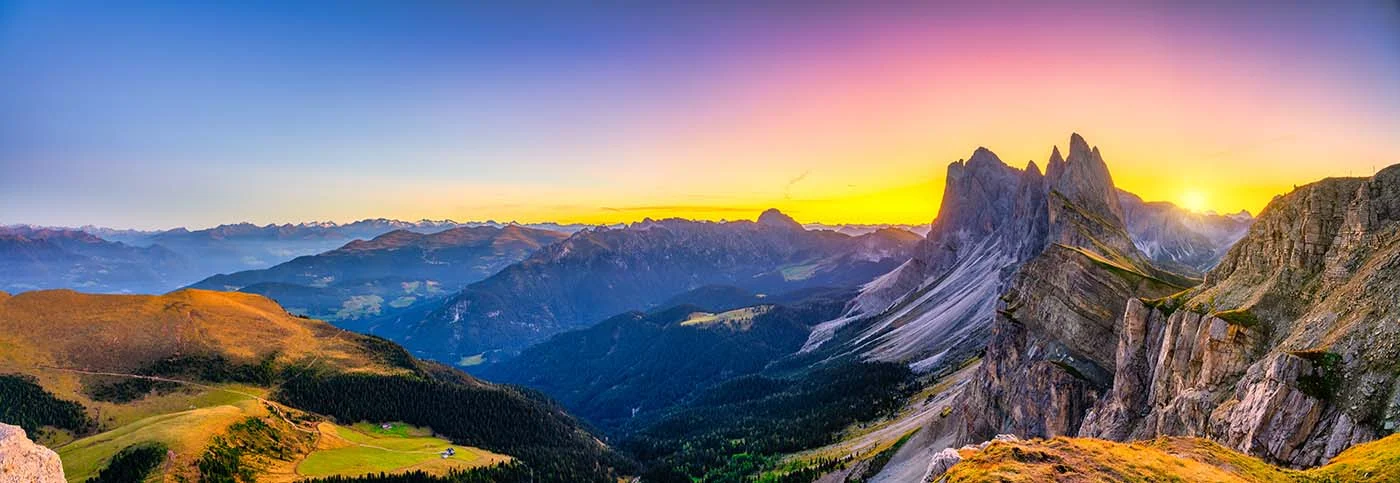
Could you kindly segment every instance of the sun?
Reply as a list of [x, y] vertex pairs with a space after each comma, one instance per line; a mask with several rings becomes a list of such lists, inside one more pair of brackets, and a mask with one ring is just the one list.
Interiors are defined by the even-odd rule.
[[1180, 198], [1182, 207], [1194, 212], [1204, 212], [1207, 207], [1207, 196], [1203, 192], [1192, 190], [1183, 193]]

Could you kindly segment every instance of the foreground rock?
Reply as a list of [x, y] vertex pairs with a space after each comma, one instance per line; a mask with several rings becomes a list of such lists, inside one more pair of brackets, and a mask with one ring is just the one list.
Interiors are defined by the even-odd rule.
[[24, 430], [20, 427], [0, 423], [0, 483], [63, 483], [65, 478], [60, 458], [56, 453], [29, 440]]

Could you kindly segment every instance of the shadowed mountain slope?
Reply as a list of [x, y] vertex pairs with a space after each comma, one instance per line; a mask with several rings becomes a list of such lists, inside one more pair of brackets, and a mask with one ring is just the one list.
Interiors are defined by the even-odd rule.
[[358, 329], [370, 329], [352, 321], [371, 319], [418, 305], [431, 303], [530, 255], [544, 246], [565, 239], [566, 234], [511, 225], [504, 227], [460, 227], [429, 234], [397, 229], [369, 240], [357, 240], [325, 253], [297, 258], [270, 268], [209, 277], [191, 287], [219, 290], [235, 290], [268, 296], [295, 312], [339, 322]]
[[139, 247], [108, 241], [82, 231], [21, 226], [0, 227], [0, 289], [15, 291], [67, 288], [106, 293], [163, 291], [194, 275], [196, 270], [190, 260], [158, 245]]
[[627, 310], [649, 309], [681, 293], [707, 285], [728, 285], [759, 293], [780, 293], [807, 287], [856, 287], [906, 260], [917, 236], [891, 228], [855, 237], [828, 231], [807, 231], [786, 215], [770, 209], [757, 220], [716, 223], [674, 219], [636, 223], [621, 229], [597, 229], [581, 231], [480, 282], [471, 284], [421, 321], [411, 322], [402, 340], [410, 348], [444, 360], [499, 350], [514, 351], [563, 331], [592, 324]]

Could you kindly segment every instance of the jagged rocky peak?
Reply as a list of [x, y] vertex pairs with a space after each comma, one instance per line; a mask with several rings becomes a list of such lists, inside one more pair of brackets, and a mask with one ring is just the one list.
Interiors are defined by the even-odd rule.
[[1055, 161], [1059, 155], [1057, 147], [1052, 153], [1047, 175], [1050, 188], [1077, 206], [1096, 214], [1112, 214], [1114, 218], [1122, 219], [1122, 213], [1118, 203], [1118, 196], [1109, 169], [1097, 147], [1091, 148], [1085, 139], [1077, 133], [1073, 133], [1070, 140], [1068, 157], [1060, 164]]
[[766, 226], [787, 228], [801, 230], [803, 229], [802, 225], [795, 221], [794, 219], [775, 208], [770, 208], [761, 213], [757, 220], [758, 224]]
[[959, 161], [948, 165], [945, 189], [937, 218], [933, 222], [933, 231], [943, 236], [962, 230], [974, 236], [990, 234], [1009, 214], [1017, 176], [1017, 170], [1004, 164], [991, 150], [979, 147], [967, 161]]
[[1058, 149], [1053, 149], [1045, 177], [1048, 200], [1048, 242], [1083, 249], [1140, 269], [1147, 269], [1150, 265], [1144, 255], [1138, 251], [1126, 229], [1118, 192], [1101, 153], [1076, 133], [1071, 136], [1069, 155], [1060, 163]]

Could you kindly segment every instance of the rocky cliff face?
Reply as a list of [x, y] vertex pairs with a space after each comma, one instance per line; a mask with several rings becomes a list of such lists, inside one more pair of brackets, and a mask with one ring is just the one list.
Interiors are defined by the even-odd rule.
[[1351, 445], [1393, 432], [1400, 413], [1400, 362], [1400, 255], [1400, 166], [1393, 166], [1368, 179], [1329, 179], [1303, 187], [1270, 203], [1244, 239], [1234, 246], [1201, 286], [1165, 299], [1128, 301], [1117, 341], [1113, 387], [1086, 418], [1080, 434], [1118, 440], [1167, 435], [1203, 436], [1272, 461], [1295, 466], [1317, 466]]
[[928, 236], [916, 247], [914, 256], [898, 268], [866, 285], [844, 316], [816, 327], [802, 351], [807, 352], [822, 350], [837, 354], [855, 353], [874, 360], [910, 362], [915, 370], [928, 371], [959, 363], [985, 344], [996, 298], [1014, 269], [1043, 249], [1045, 241], [1044, 178], [1033, 162], [1024, 171], [1005, 165], [992, 151], [979, 147], [969, 159], [950, 164], [942, 206]]
[[21, 427], [0, 423], [0, 483], [62, 483], [66, 481], [59, 456], [51, 450], [30, 441]]
[[1002, 432], [1034, 437], [1076, 434], [1087, 412], [1111, 386], [1116, 365], [1113, 344], [1124, 300], [1137, 295], [1166, 295], [1185, 287], [1187, 281], [1155, 267], [1135, 246], [1122, 221], [1122, 209], [1101, 153], [1076, 134], [1071, 140], [1069, 157], [1062, 159], [1057, 148], [1052, 152], [1046, 175], [1044, 213], [1048, 243], [1043, 251], [1018, 269], [999, 301], [979, 376], [960, 401], [964, 441], [980, 441]]
[[[1047, 325], [1072, 331], [1067, 338], [1092, 337], [1106, 332], [1111, 335], [1124, 298], [1140, 292], [1157, 294], [1189, 285], [1189, 281], [1157, 268], [1152, 258], [1141, 252], [1123, 220], [1127, 213], [1143, 214], [1140, 200], [1125, 210], [1101, 152], [1076, 133], [1070, 137], [1068, 157], [1053, 147], [1044, 176], [1033, 161], [1022, 171], [1004, 164], [990, 151], [981, 147], [967, 160], [949, 165], [943, 202], [929, 234], [906, 264], [866, 285], [844, 316], [816, 327], [802, 351], [812, 353], [824, 351], [835, 357], [853, 354], [873, 360], [910, 362], [915, 371], [935, 372], [961, 362], [981, 351], [996, 333], [1015, 340], [1015, 328], [994, 325], [1001, 294], [1024, 294], [1028, 301], [1039, 301], [1047, 288], [1055, 288], [1061, 299], [1043, 306], [1027, 305], [1026, 310], [1039, 310]], [[1095, 340], [1077, 344], [1096, 353], [1091, 368], [1075, 362], [1081, 369], [1098, 375], [1096, 385], [1106, 387], [1112, 367], [1112, 345]], [[1151, 240], [1189, 238], [1175, 230], [1189, 230], [1185, 224], [1152, 225]], [[1057, 319], [1062, 309], [1086, 304], [1079, 297], [1093, 301], [1079, 310], [1091, 314], [1074, 323]], [[1048, 253], [1050, 258], [1034, 266], [1034, 272], [1020, 275], [1030, 263]]]

